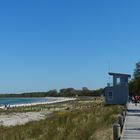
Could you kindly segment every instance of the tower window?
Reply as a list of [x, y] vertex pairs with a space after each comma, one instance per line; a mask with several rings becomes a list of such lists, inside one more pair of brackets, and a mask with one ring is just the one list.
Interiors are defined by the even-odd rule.
[[108, 99], [111, 100], [113, 99], [113, 93], [114, 92], [110, 91], [108, 93]]
[[121, 83], [120, 78], [117, 78], [117, 85], [121, 85], [119, 84]]

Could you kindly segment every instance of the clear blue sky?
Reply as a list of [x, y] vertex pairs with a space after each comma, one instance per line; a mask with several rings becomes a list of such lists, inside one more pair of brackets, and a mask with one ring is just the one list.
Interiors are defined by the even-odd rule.
[[79, 89], [85, 86], [91, 89], [94, 89], [106, 86], [108, 79], [107, 73], [109, 63], [112, 71], [132, 74], [135, 67], [135, 63], [140, 60], [140, 0], [131, 0], [21, 0], [2, 0], [0, 3], [0, 93], [16, 93], [34, 91], [46, 91], [52, 89], [57, 89], [71, 87]]

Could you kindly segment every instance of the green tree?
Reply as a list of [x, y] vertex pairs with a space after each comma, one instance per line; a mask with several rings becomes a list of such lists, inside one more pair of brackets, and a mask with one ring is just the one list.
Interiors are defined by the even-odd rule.
[[60, 89], [60, 96], [67, 97], [75, 97], [76, 95], [76, 90], [73, 88], [69, 88], [65, 89]]
[[132, 80], [130, 81], [129, 85], [130, 95], [131, 95], [135, 94], [140, 95], [140, 62], [137, 62], [136, 65], [136, 67], [134, 71], [134, 76]]
[[137, 61], [136, 66], [134, 73], [134, 79], [136, 79], [140, 77], [140, 62], [138, 62]]

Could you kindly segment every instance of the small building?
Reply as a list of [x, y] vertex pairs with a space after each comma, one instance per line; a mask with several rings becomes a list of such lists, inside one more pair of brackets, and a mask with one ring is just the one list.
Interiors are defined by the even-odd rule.
[[128, 100], [129, 96], [129, 92], [128, 83], [129, 78], [131, 78], [131, 75], [127, 74], [115, 73], [109, 73], [110, 76], [113, 76], [113, 84], [108, 83], [107, 87], [105, 89], [105, 104], [126, 104]]

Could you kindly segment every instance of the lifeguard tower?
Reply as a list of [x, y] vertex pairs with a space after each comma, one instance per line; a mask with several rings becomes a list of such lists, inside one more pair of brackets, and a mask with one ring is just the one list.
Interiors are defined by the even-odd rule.
[[105, 104], [126, 104], [128, 100], [129, 94], [128, 81], [130, 77], [131, 79], [131, 75], [127, 74], [115, 73], [111, 73], [110, 71], [109, 75], [112, 76], [113, 76], [113, 84], [108, 83], [108, 85], [105, 89]]

